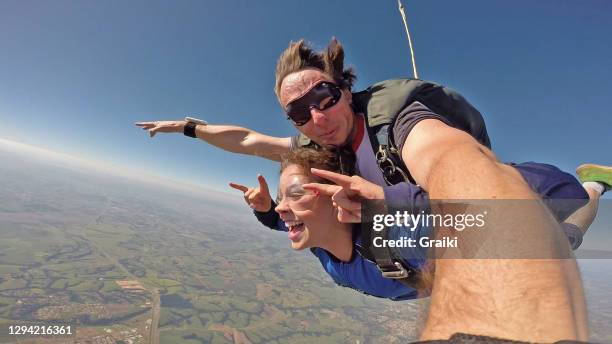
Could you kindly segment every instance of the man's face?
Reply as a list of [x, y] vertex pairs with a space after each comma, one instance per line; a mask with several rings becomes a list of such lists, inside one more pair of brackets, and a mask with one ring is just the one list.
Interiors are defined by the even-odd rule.
[[[295, 126], [298, 130], [318, 144], [325, 146], [338, 146], [346, 144], [353, 130], [354, 120], [354, 113], [350, 105], [352, 100], [352, 96], [349, 90], [343, 90], [341, 98], [336, 104], [329, 108], [324, 110], [320, 110], [315, 108], [310, 109], [311, 119], [305, 124], [301, 126]], [[316, 69], [307, 69], [302, 71], [290, 74], [283, 79], [280, 89], [280, 101], [283, 108], [286, 109], [288, 104], [300, 98], [309, 92], [316, 85], [324, 81], [333, 83], [333, 79], [328, 76], [321, 71]]]

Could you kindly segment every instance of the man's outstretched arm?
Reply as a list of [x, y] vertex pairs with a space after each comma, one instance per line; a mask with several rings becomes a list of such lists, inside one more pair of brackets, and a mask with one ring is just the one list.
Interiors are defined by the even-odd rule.
[[[507, 259], [503, 256], [492, 255], [489, 259], [437, 259], [429, 316], [422, 335], [422, 339], [445, 339], [458, 332], [540, 342], [552, 342], [563, 339], [586, 340], [588, 335], [586, 324], [584, 296], [576, 263], [574, 259]], [[402, 155], [412, 175], [429, 193], [431, 199], [446, 200], [527, 200], [525, 206], [512, 209], [503, 208], [487, 216], [487, 229], [496, 231], [485, 240], [476, 243], [464, 242], [459, 245], [475, 244], [479, 250], [490, 252], [506, 251], [523, 243], [531, 243], [539, 257], [561, 257], [568, 254], [569, 247], [556, 244], [564, 241], [558, 224], [520, 176], [511, 168], [498, 162], [489, 150], [476, 142], [471, 136], [435, 120], [424, 120], [415, 126], [405, 142]], [[476, 237], [464, 236], [464, 240], [472, 240]]]
[[[280, 156], [290, 149], [291, 141], [291, 137], [277, 137], [265, 135], [247, 128], [230, 125], [208, 125], [197, 125], [195, 131], [196, 137], [210, 144], [227, 151], [235, 153], [258, 156], [275, 161], [280, 161]], [[178, 120], [180, 121], [167, 121], [137, 122], [134, 124], [148, 131], [152, 138], [158, 133], [183, 133], [186, 121]]]

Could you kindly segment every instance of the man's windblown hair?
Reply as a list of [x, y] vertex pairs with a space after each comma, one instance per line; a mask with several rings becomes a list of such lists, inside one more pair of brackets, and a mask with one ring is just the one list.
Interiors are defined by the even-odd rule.
[[330, 76], [339, 87], [343, 89], [351, 89], [356, 78], [352, 68], [344, 68], [344, 51], [342, 45], [333, 37], [325, 50], [317, 52], [308, 45], [303, 39], [296, 42], [290, 42], [289, 46], [283, 52], [277, 61], [276, 72], [275, 93], [280, 99], [280, 89], [282, 82], [287, 75], [309, 68], [315, 68], [320, 70]]

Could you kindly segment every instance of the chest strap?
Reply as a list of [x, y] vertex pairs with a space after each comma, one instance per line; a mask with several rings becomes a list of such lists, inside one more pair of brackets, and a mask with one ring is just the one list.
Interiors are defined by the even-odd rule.
[[[358, 252], [365, 258], [375, 263], [384, 277], [394, 279], [411, 288], [417, 289], [417, 284], [420, 280], [420, 271], [402, 263], [402, 259], [397, 259], [388, 247], [375, 247], [371, 245], [372, 241], [375, 237], [381, 237], [382, 241], [388, 239], [388, 228], [385, 227], [382, 231], [377, 232], [372, 230], [372, 223], [364, 223], [362, 229], [362, 242], [367, 243], [367, 247], [358, 247]], [[393, 127], [393, 123], [381, 125], [373, 128], [366, 123], [367, 132], [375, 155], [377, 164], [387, 185], [394, 185], [404, 182], [416, 184], [403, 162], [400, 154], [389, 134], [389, 129]]]
[[362, 231], [361, 236], [361, 242], [367, 244], [366, 246], [357, 244], [355, 246], [357, 252], [364, 258], [376, 264], [382, 275], [386, 278], [394, 279], [407, 286], [414, 289], [419, 289], [419, 283], [421, 279], [420, 270], [413, 268], [407, 264], [403, 264], [401, 259], [396, 258], [392, 251], [386, 247], [375, 247], [371, 245], [372, 241], [375, 237], [381, 237], [382, 240], [388, 240], [388, 228], [385, 227], [382, 231], [378, 232], [373, 231], [370, 223], [362, 224], [362, 229], [364, 225], [366, 230]]

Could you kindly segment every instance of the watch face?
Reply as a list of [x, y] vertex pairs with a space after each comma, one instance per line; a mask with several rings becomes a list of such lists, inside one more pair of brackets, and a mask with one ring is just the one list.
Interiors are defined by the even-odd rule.
[[203, 120], [197, 118], [191, 117], [185, 117], [185, 121], [189, 123], [201, 124], [202, 125], [207, 125], [207, 122]]

